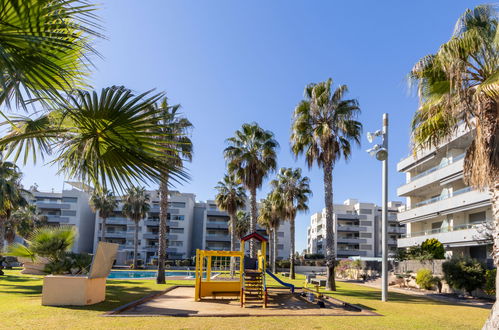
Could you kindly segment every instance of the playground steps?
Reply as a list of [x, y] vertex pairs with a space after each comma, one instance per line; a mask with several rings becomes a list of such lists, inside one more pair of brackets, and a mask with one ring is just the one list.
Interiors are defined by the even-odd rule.
[[261, 304], [264, 298], [263, 285], [263, 273], [256, 271], [246, 271], [244, 274], [244, 300], [245, 304], [257, 304], [255, 303]]

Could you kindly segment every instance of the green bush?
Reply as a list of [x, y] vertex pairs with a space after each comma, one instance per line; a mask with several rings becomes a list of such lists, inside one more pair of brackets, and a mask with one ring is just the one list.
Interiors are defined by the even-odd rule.
[[442, 266], [445, 280], [452, 288], [464, 290], [470, 295], [473, 290], [484, 287], [485, 281], [485, 270], [483, 265], [478, 261], [474, 259], [464, 258], [456, 258], [448, 261], [444, 262]]
[[286, 259], [281, 259], [283, 260], [277, 260], [276, 263], [277, 268], [289, 268], [290, 266], [290, 261]]
[[434, 283], [434, 279], [433, 274], [430, 270], [426, 269], [420, 269], [417, 273], [416, 278], [416, 282], [418, 286], [424, 289], [429, 290], [433, 287]]
[[445, 259], [445, 250], [443, 244], [437, 239], [433, 238], [425, 240], [421, 245], [421, 248], [422, 254], [426, 254], [430, 256], [432, 260], [433, 259]]
[[497, 269], [493, 269], [491, 270], [487, 270], [485, 274], [485, 281], [484, 292], [488, 295], [494, 296], [496, 293], [496, 279]]
[[65, 256], [56, 260], [53, 260], [46, 265], [44, 271], [50, 274], [62, 274], [83, 275], [88, 274], [92, 260], [92, 256], [88, 254], [84, 253], [74, 253], [70, 252], [65, 254]]

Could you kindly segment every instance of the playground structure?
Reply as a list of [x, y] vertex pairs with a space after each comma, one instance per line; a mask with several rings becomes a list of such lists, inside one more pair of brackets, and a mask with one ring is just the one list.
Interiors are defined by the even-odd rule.
[[[245, 307], [250, 304], [261, 304], [262, 308], [267, 308], [268, 296], [266, 278], [267, 273], [283, 285], [289, 287], [294, 293], [294, 286], [290, 284], [283, 282], [268, 270], [266, 268], [266, 249], [267, 239], [257, 233], [253, 233], [241, 238], [240, 251], [221, 251], [197, 250], [196, 256], [195, 287], [195, 301], [199, 301], [208, 297], [214, 298], [219, 297], [233, 296], [238, 296], [240, 301], [241, 307]], [[261, 246], [256, 260], [245, 256], [245, 243], [252, 239], [259, 241]]]

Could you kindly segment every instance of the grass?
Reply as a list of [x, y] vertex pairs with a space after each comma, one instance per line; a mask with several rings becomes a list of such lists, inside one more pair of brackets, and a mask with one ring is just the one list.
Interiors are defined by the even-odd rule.
[[[349, 329], [480, 329], [488, 316], [489, 310], [476, 307], [460, 306], [437, 302], [429, 299], [397, 293], [389, 293], [389, 302], [384, 303], [380, 302], [380, 291], [376, 289], [349, 283], [339, 282], [337, 291], [331, 295], [347, 302], [362, 305], [384, 316], [373, 316], [293, 317], [201, 318], [145, 317], [101, 317], [102, 313], [147, 295], [164, 289], [166, 285], [158, 285], [152, 280], [108, 280], [107, 301], [92, 306], [76, 307], [49, 307], [40, 305], [42, 284], [42, 276], [23, 275], [17, 270], [5, 270], [7, 276], [0, 276], [0, 328], [59, 329], [103, 329], [111, 328], [134, 329], [161, 328], [246, 329], [258, 328], [277, 329], [320, 329], [324, 328]], [[302, 286], [304, 277], [299, 275], [296, 281], [283, 280]], [[192, 284], [192, 281], [169, 281], [167, 285], [184, 284]], [[277, 284], [272, 280], [267, 280], [269, 285]]]

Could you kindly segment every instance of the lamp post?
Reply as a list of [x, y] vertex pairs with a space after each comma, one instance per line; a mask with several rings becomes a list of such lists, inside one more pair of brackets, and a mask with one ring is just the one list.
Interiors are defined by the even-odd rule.
[[369, 132], [367, 134], [367, 138], [370, 143], [373, 143], [375, 137], [382, 136], [382, 145], [375, 144], [372, 148], [366, 151], [372, 156], [375, 156], [377, 160], [382, 161], [382, 295], [381, 299], [383, 302], [387, 301], [388, 281], [388, 263], [387, 228], [387, 213], [388, 185], [388, 113], [383, 113], [383, 124], [382, 129], [373, 133]]

